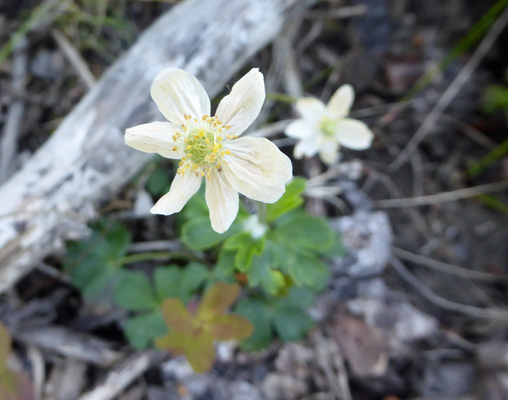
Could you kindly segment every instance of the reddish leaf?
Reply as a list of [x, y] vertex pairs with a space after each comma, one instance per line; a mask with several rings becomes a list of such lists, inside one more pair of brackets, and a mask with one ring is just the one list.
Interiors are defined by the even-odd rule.
[[3, 369], [5, 367], [10, 354], [12, 345], [11, 338], [7, 330], [4, 325], [0, 322], [0, 369]]
[[7, 369], [0, 372], [0, 400], [34, 400], [35, 398], [33, 385], [24, 373], [15, 373]]
[[172, 331], [173, 330], [191, 335], [192, 335], [196, 327], [196, 318], [191, 315], [185, 307], [180, 299], [176, 298], [169, 298], [164, 301], [162, 307], [163, 315], [166, 323]]
[[184, 355], [188, 346], [188, 340], [189, 336], [185, 334], [178, 332], [173, 331], [167, 335], [159, 338], [155, 340], [155, 344], [158, 349], [168, 350], [172, 352], [176, 355]]
[[237, 284], [228, 284], [223, 282], [219, 282], [214, 284], [211, 288], [209, 288], [205, 294], [201, 304], [198, 310], [198, 315], [201, 320], [209, 320], [216, 316], [223, 314], [232, 304], [238, 296], [241, 287]]
[[240, 340], [249, 337], [253, 331], [253, 324], [247, 319], [238, 315], [229, 314], [219, 316], [210, 321], [208, 328], [209, 333], [214, 339], [221, 340]]
[[193, 368], [196, 373], [202, 373], [206, 372], [211, 369], [215, 358], [215, 350], [213, 344], [213, 337], [204, 334], [195, 340], [188, 348], [185, 354], [189, 363]]

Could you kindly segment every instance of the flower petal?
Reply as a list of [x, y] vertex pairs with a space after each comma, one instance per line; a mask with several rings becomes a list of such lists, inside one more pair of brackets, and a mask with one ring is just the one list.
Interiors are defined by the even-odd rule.
[[224, 97], [217, 108], [216, 115], [226, 126], [231, 126], [227, 133], [237, 135], [243, 133], [254, 121], [259, 114], [265, 99], [265, 90], [263, 74], [257, 68], [253, 68], [236, 83], [233, 87], [230, 94]]
[[342, 146], [355, 150], [364, 150], [369, 148], [374, 137], [372, 132], [365, 123], [354, 119], [344, 119], [337, 122], [336, 138]]
[[305, 97], [307, 98], [302, 98], [297, 101], [296, 107], [301, 116], [312, 125], [318, 125], [326, 112], [326, 107], [324, 103], [319, 100], [315, 98], [309, 97]]
[[190, 115], [194, 118], [200, 119], [204, 115], [210, 115], [210, 100], [205, 90], [196, 78], [192, 75], [180, 69], [174, 68], [168, 68], [157, 75], [151, 87], [151, 95], [158, 107], [160, 111], [169, 121], [179, 125], [188, 123], [184, 117], [185, 114]]
[[217, 232], [220, 233], [227, 231], [235, 219], [237, 215], [239, 207], [239, 198], [238, 193], [229, 183], [226, 179], [223, 172], [219, 172], [216, 170], [212, 170], [206, 181], [205, 199], [209, 209], [212, 228]]
[[346, 84], [340, 87], [332, 96], [327, 106], [328, 110], [337, 118], [343, 118], [348, 115], [354, 100], [355, 95], [354, 90], [351, 85]]
[[263, 138], [258, 138], [246, 137], [239, 139], [233, 140], [226, 142], [225, 147], [231, 151], [232, 155], [226, 155], [225, 158], [228, 164], [224, 163], [223, 168], [226, 178], [233, 188], [251, 199], [267, 203], [273, 203], [277, 201], [285, 191], [285, 185], [292, 177], [292, 165], [290, 159], [278, 149], [279, 148], [267, 139]]
[[192, 172], [188, 171], [183, 174], [177, 174], [171, 185], [170, 191], [165, 195], [154, 205], [150, 211], [153, 214], [169, 215], [180, 211], [190, 198], [199, 190], [202, 180], [201, 176], [196, 177]]
[[334, 140], [327, 140], [320, 144], [319, 154], [322, 161], [328, 165], [334, 164], [339, 158], [339, 143]]
[[299, 139], [307, 138], [311, 136], [317, 136], [320, 132], [311, 124], [303, 119], [297, 119], [289, 124], [285, 130], [285, 134], [289, 137]]
[[311, 157], [317, 154], [319, 150], [319, 142], [317, 137], [313, 136], [308, 138], [303, 139], [297, 143], [294, 149], [294, 156], [296, 159], [300, 159], [304, 157]]
[[176, 133], [183, 133], [179, 126], [166, 122], [153, 122], [140, 125], [127, 129], [125, 135], [125, 144], [135, 149], [148, 153], [157, 153], [166, 158], [177, 159], [181, 158], [183, 154], [183, 144], [175, 142], [172, 137]]

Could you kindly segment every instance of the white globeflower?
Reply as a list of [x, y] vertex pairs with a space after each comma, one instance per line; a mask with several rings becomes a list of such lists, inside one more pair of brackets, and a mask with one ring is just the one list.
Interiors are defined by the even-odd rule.
[[364, 150], [370, 147], [374, 135], [365, 123], [347, 117], [354, 100], [354, 89], [349, 85], [343, 85], [334, 94], [327, 105], [315, 98], [302, 98], [297, 101], [296, 107], [302, 118], [296, 120], [289, 124], [285, 131], [286, 135], [299, 140], [294, 150], [294, 158], [310, 157], [319, 153], [321, 159], [329, 165], [338, 160], [340, 146], [355, 150]]
[[160, 199], [150, 211], [155, 214], [169, 215], [180, 211], [189, 199], [199, 190], [202, 180], [206, 180], [206, 201], [209, 208], [212, 228], [219, 233], [225, 232], [236, 218], [239, 205], [239, 193], [255, 200], [267, 203], [275, 203], [285, 191], [285, 185], [292, 177], [292, 165], [290, 159], [268, 140], [263, 138], [238, 138], [252, 123], [259, 114], [265, 98], [264, 78], [258, 69], [252, 69], [233, 86], [231, 93], [223, 98], [218, 107], [215, 116], [210, 116], [210, 100], [203, 87], [195, 77], [181, 69], [170, 68], [163, 71], [155, 78], [151, 90], [151, 96], [168, 122], [156, 122], [140, 125], [126, 130], [125, 143], [138, 150], [149, 153], [157, 153], [167, 158], [181, 159], [177, 173], [169, 192]]

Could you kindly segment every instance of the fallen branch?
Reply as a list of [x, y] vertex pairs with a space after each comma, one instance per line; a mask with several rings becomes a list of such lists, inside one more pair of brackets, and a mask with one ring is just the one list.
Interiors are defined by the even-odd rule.
[[197, 76], [211, 95], [216, 95], [242, 66], [249, 57], [272, 40], [281, 30], [285, 21], [291, 20], [316, 0], [188, 0], [176, 5], [149, 28], [125, 56], [120, 59], [82, 100], [51, 137], [22, 169], [0, 188], [0, 292], [5, 291], [44, 257], [62, 248], [65, 240], [80, 238], [87, 234], [86, 222], [96, 216], [96, 207], [123, 186], [150, 157], [146, 154], [135, 151], [124, 145], [123, 132], [128, 127], [162, 118], [149, 96], [149, 89], [155, 75], [168, 66], [180, 67]]

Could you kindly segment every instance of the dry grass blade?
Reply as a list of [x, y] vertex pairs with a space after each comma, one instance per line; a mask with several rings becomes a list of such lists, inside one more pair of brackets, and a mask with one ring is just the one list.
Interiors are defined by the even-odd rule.
[[459, 74], [444, 93], [422, 124], [403, 150], [390, 165], [389, 168], [392, 172], [398, 170], [410, 157], [421, 142], [427, 135], [435, 125], [445, 110], [471, 76], [503, 30], [508, 22], [508, 8], [506, 8], [502, 15], [498, 19], [490, 31], [485, 37], [471, 58]]
[[450, 264], [435, 260], [416, 254], [404, 250], [393, 246], [393, 254], [398, 257], [417, 264], [431, 268], [438, 271], [468, 279], [491, 282], [499, 282], [500, 280], [507, 281], [508, 277], [491, 274], [486, 272], [476, 271]]
[[481, 308], [457, 303], [444, 298], [436, 294], [416, 278], [403, 264], [399, 259], [394, 257], [390, 260], [390, 264], [397, 273], [404, 280], [410, 285], [421, 295], [434, 305], [447, 310], [470, 316], [476, 318], [508, 321], [508, 310], [489, 308]]
[[410, 198], [389, 199], [377, 201], [375, 204], [377, 208], [399, 208], [421, 206], [432, 205], [469, 198], [490, 193], [499, 192], [508, 189], [508, 180], [467, 188], [431, 195], [414, 197]]

